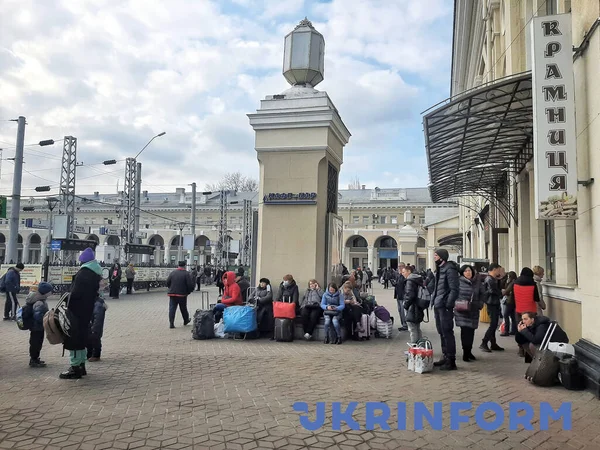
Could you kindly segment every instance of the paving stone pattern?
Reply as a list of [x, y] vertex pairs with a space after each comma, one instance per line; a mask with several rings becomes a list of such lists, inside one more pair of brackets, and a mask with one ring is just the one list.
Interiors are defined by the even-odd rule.
[[[183, 327], [179, 316], [176, 330], [168, 329], [166, 292], [142, 293], [109, 301], [101, 363], [88, 363], [89, 376], [80, 380], [59, 380], [56, 375], [68, 365], [67, 357], [61, 357], [62, 348], [44, 343], [42, 357], [49, 364], [45, 369], [28, 368], [28, 332], [19, 331], [14, 323], [0, 322], [0, 449], [213, 449], [437, 449], [600, 449], [600, 402], [587, 392], [570, 392], [560, 387], [538, 388], [523, 380], [525, 366], [516, 354], [514, 340], [500, 337], [500, 343], [508, 349], [504, 353], [482, 354], [476, 350], [479, 361], [469, 364], [458, 361], [459, 371], [419, 375], [406, 370], [405, 355], [407, 334], [395, 331], [394, 339], [351, 342], [336, 346], [313, 342], [278, 343], [273, 341], [191, 340], [191, 326]], [[560, 422], [550, 422], [550, 430], [508, 431], [508, 419], [499, 431], [482, 431], [472, 420], [458, 431], [449, 430], [449, 403], [455, 401], [470, 401], [475, 406], [487, 401], [502, 403], [507, 411], [509, 402], [526, 401], [536, 405], [545, 400], [556, 407], [563, 402], [573, 402], [573, 430], [562, 431]], [[331, 430], [331, 407], [327, 411], [325, 426], [316, 432], [304, 431], [292, 406], [295, 401], [304, 401], [311, 405], [310, 419], [314, 418], [315, 402], [361, 402], [355, 416], [362, 428], [354, 431], [345, 425], [339, 432]], [[425, 422], [425, 429], [415, 432], [411, 420], [412, 402], [423, 401], [431, 408], [434, 402], [444, 402], [444, 430], [432, 430]], [[364, 402], [383, 401], [392, 406], [391, 431], [366, 431]], [[395, 402], [408, 402], [408, 431], [395, 430]], [[376, 298], [397, 316], [393, 292], [376, 286]], [[439, 343], [433, 322], [423, 326], [439, 356]], [[200, 306], [200, 296], [196, 292], [189, 299], [191, 311]], [[216, 297], [216, 289], [209, 287], [212, 302]], [[480, 339], [485, 328], [477, 330]]]

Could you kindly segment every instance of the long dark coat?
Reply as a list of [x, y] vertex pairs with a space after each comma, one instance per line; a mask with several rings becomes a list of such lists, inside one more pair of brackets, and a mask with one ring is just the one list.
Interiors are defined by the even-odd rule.
[[68, 307], [68, 309], [76, 319], [76, 327], [70, 331], [71, 336], [66, 338], [64, 344], [64, 348], [68, 350], [82, 350], [86, 348], [89, 327], [92, 317], [95, 301], [98, 294], [101, 276], [86, 267], [82, 267], [74, 277]]
[[480, 311], [483, 307], [484, 302], [483, 299], [485, 292], [483, 284], [480, 278], [476, 276], [470, 280], [460, 275], [459, 282], [459, 293], [458, 300], [471, 300], [471, 311], [455, 311], [454, 314], [455, 322], [456, 326], [476, 329], [478, 328]]

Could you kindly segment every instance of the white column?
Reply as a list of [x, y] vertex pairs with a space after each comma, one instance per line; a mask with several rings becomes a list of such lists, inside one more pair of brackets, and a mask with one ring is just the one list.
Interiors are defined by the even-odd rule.
[[48, 249], [49, 241], [48, 243], [49, 236], [46, 236], [43, 240], [42, 238], [41, 249], [41, 259], [42, 265], [45, 261], [46, 257], [48, 253]]
[[28, 241], [24, 239], [23, 247], [22, 262], [25, 264], [29, 263], [29, 249], [30, 245]]
[[169, 264], [170, 262], [170, 246], [165, 245], [164, 256], [164, 262], [165, 264]]
[[374, 271], [375, 271], [374, 257], [374, 247], [372, 246], [368, 246], [368, 264], [371, 270]]

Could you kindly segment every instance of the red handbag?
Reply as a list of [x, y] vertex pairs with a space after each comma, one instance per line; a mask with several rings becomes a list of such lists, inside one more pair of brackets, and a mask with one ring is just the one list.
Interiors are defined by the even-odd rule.
[[296, 315], [296, 307], [295, 303], [284, 302], [280, 301], [273, 301], [273, 314], [274, 318], [279, 318], [295, 319]]

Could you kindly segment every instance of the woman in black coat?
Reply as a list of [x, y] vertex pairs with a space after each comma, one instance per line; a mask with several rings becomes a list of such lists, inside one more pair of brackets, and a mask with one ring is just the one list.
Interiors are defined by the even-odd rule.
[[465, 300], [470, 301], [470, 309], [467, 311], [454, 311], [455, 322], [457, 326], [461, 328], [461, 340], [463, 351], [463, 361], [468, 362], [476, 360], [475, 356], [471, 353], [474, 339], [475, 331], [478, 328], [480, 311], [483, 307], [483, 303], [484, 287], [480, 277], [478, 277], [473, 268], [469, 265], [464, 265], [460, 268], [459, 289], [458, 301]]
[[85, 363], [87, 356], [86, 348], [88, 337], [89, 326], [92, 317], [95, 301], [98, 295], [103, 270], [96, 260], [92, 248], [87, 248], [78, 259], [83, 265], [74, 277], [68, 302], [68, 311], [72, 320], [69, 335], [65, 337], [64, 346], [70, 353], [70, 366], [68, 370], [60, 374], [60, 379], [77, 379], [86, 374]]

